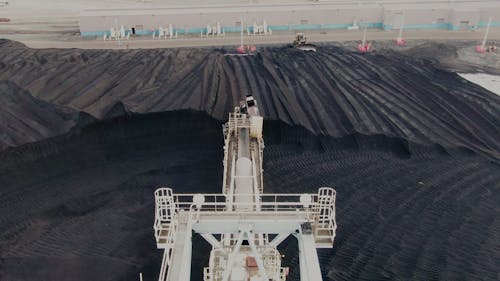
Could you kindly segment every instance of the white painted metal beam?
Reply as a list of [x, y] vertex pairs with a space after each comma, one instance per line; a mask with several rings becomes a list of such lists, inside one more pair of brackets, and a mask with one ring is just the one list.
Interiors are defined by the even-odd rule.
[[235, 260], [236, 257], [240, 250], [245, 234], [244, 230], [243, 232], [242, 230], [239, 234], [236, 244], [233, 250], [229, 256], [226, 270], [224, 272], [223, 279], [221, 280], [225, 281], [229, 281], [229, 279]]
[[264, 221], [236, 220], [221, 220], [217, 221], [205, 221], [197, 222], [193, 224], [193, 230], [198, 233], [202, 234], [206, 233], [211, 234], [237, 234], [242, 223], [250, 224], [255, 233], [261, 233], [276, 234], [285, 233], [290, 234], [295, 232], [300, 226], [300, 224], [305, 220], [288, 221], [284, 221], [274, 220]]
[[321, 273], [320, 266], [315, 243], [314, 238], [312, 234], [304, 234], [300, 233], [295, 235], [297, 238], [299, 246], [299, 257], [300, 269], [301, 281], [323, 281]]
[[210, 243], [213, 248], [217, 248], [221, 247], [221, 244], [219, 240], [215, 238], [212, 234], [204, 233], [200, 235], [209, 243]]
[[280, 233], [268, 244], [271, 246], [276, 247], [287, 238], [290, 234], [291, 233]]
[[158, 280], [160, 281], [164, 281], [166, 277], [167, 272], [167, 268], [169, 261], [169, 254], [170, 249], [165, 249], [164, 252], [163, 256], [162, 261], [160, 272]]
[[192, 246], [192, 230], [188, 212], [180, 212], [177, 217], [179, 225], [178, 226], [175, 235], [173, 248], [172, 253], [172, 261], [169, 265], [167, 277], [167, 281], [189, 281], [190, 279], [191, 268]]

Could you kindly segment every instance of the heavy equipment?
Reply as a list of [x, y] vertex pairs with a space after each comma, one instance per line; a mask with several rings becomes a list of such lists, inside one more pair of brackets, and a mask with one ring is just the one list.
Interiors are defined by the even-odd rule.
[[192, 252], [192, 236], [198, 234], [212, 246], [208, 266], [203, 268], [203, 281], [285, 281], [291, 269], [282, 266], [281, 262], [283, 257], [278, 250], [278, 245], [291, 235], [297, 238], [301, 281], [321, 281], [322, 277], [316, 248], [332, 248], [336, 232], [335, 209], [336, 191], [330, 187], [320, 187], [318, 193], [271, 194], [264, 193], [262, 163], [264, 144], [262, 133], [263, 118], [260, 114], [256, 100], [249, 94], [230, 114], [228, 122], [223, 126], [224, 144], [224, 168], [221, 194], [174, 194], [172, 188], [162, 187], [155, 190], [155, 217], [154, 228], [157, 248], [165, 250], [158, 281], [191, 281], [191, 255], [200, 255], [200, 252]]
[[295, 36], [293, 43], [294, 48], [304, 51], [311, 51], [316, 52], [317, 49], [315, 45], [313, 44], [307, 43], [307, 38], [305, 34], [303, 33], [296, 33]]

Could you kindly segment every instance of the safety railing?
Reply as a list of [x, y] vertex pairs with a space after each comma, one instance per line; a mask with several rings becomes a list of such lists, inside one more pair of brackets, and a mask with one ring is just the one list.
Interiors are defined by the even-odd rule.
[[160, 188], [155, 191], [155, 220], [154, 224], [155, 236], [157, 243], [167, 245], [171, 243], [173, 238], [170, 235], [174, 232], [175, 224], [175, 219], [176, 209], [172, 189], [168, 188]]
[[315, 235], [316, 241], [319, 246], [329, 247], [333, 246], [333, 242], [336, 234], [336, 229], [337, 227], [335, 219], [335, 209], [336, 193], [334, 189], [327, 187], [323, 187], [319, 189], [317, 200], [316, 211], [317, 215], [317, 219], [314, 225], [315, 231]]
[[250, 128], [250, 120], [247, 115], [248, 114], [236, 113], [230, 113], [229, 116], [228, 125], [228, 129], [231, 130], [235, 130], [238, 128]]
[[164, 252], [159, 276], [159, 280], [165, 280], [167, 273], [167, 268], [171, 265], [173, 250], [174, 236], [176, 232], [177, 223], [176, 222], [176, 212], [172, 189], [168, 188], [160, 188], [155, 191], [155, 220], [154, 224], [155, 236], [158, 248], [163, 248]]
[[335, 198], [336, 194], [334, 188], [320, 188], [318, 194], [302, 194], [298, 193], [284, 194], [261, 194], [257, 196], [253, 194], [235, 194], [231, 196], [224, 194], [173, 194], [170, 188], [160, 188], [155, 192], [156, 212], [154, 227], [157, 243], [165, 248], [172, 244], [176, 225], [176, 214], [181, 211], [187, 211], [194, 215], [227, 216], [234, 216], [230, 219], [281, 219], [288, 215], [294, 216], [299, 215], [300, 219], [304, 219], [312, 223], [317, 241], [326, 246], [334, 240], [336, 228], [335, 215]]
[[[242, 212], [251, 213], [255, 212], [259, 213], [266, 212], [300, 211], [317, 212], [318, 209], [317, 194], [261, 194], [255, 197], [255, 194], [235, 194], [231, 196], [224, 194], [173, 194], [175, 205], [177, 210], [188, 210], [194, 205], [196, 211], [218, 213]], [[254, 200], [257, 197], [259, 201]]]

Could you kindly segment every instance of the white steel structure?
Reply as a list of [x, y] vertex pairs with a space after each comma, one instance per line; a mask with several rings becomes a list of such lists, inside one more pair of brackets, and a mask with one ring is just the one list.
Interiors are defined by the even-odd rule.
[[259, 114], [257, 105], [253, 97], [248, 96], [245, 102], [229, 115], [229, 120], [223, 127], [225, 141], [224, 150], [224, 175], [221, 194], [174, 194], [170, 188], [160, 188], [155, 191], [155, 220], [154, 227], [157, 247], [164, 250], [163, 259], [158, 281], [190, 281], [192, 246], [192, 233], [199, 233], [212, 247], [208, 267], [204, 267], [204, 281], [270, 281], [285, 281], [289, 270], [281, 266], [281, 256], [277, 249], [278, 245], [290, 235], [297, 237], [299, 251], [300, 275], [302, 281], [318, 281], [322, 279], [316, 248], [332, 248], [336, 230], [335, 213], [335, 189], [322, 186], [317, 194], [263, 194], [263, 175], [262, 162], [263, 148], [262, 129], [263, 119]]

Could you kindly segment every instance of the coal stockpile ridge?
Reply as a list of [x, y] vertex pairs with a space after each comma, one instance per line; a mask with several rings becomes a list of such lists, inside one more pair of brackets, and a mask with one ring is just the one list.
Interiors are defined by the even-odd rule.
[[[183, 49], [110, 51], [106, 50], [33, 50], [12, 41], [0, 41], [0, 79], [13, 81], [40, 99], [86, 112], [100, 118], [108, 118], [108, 112], [132, 112], [141, 113], [188, 109], [205, 111], [217, 119], [225, 119], [228, 113], [246, 93], [255, 95], [266, 119], [281, 120], [289, 124], [303, 126], [318, 135], [341, 137], [355, 133], [396, 137], [423, 144], [437, 144], [447, 147], [464, 147], [492, 158], [500, 159], [500, 132], [500, 97], [447, 71], [431, 60], [392, 51], [384, 51], [363, 55], [336, 46], [321, 46], [317, 53], [304, 53], [288, 47], [261, 47], [257, 56], [223, 56], [229, 51], [222, 49]], [[437, 53], [450, 51], [439, 47], [432, 49]]]
[[33, 142], [65, 133], [71, 128], [79, 123], [79, 113], [74, 110], [46, 102], [33, 97], [30, 93], [22, 89], [12, 82], [8, 81], [0, 81], [0, 102], [1, 106], [0, 115], [0, 151], [8, 147], [14, 147], [29, 142]]
[[[162, 253], [155, 247], [152, 226], [154, 218], [153, 190], [160, 186], [170, 186], [177, 192], [219, 192], [222, 180], [223, 139], [220, 122], [201, 113], [181, 111], [140, 115], [132, 114], [84, 126], [65, 135], [3, 151], [0, 155], [0, 280], [136, 280], [138, 272], [143, 272], [146, 280], [156, 280]], [[497, 280], [498, 273], [500, 220], [497, 207], [500, 196], [500, 164], [464, 149], [447, 150], [439, 146], [427, 146], [381, 135], [364, 135], [357, 133], [340, 138], [316, 136], [302, 127], [291, 127], [280, 121], [265, 121], [264, 178], [265, 192], [316, 192], [320, 186], [334, 186], [337, 191], [337, 236], [334, 249], [318, 251], [325, 280]], [[209, 245], [197, 237], [194, 242], [193, 280], [201, 280], [201, 268], [208, 263]], [[288, 239], [280, 248], [285, 257], [285, 265], [292, 266], [289, 281], [299, 280], [295, 239]]]

